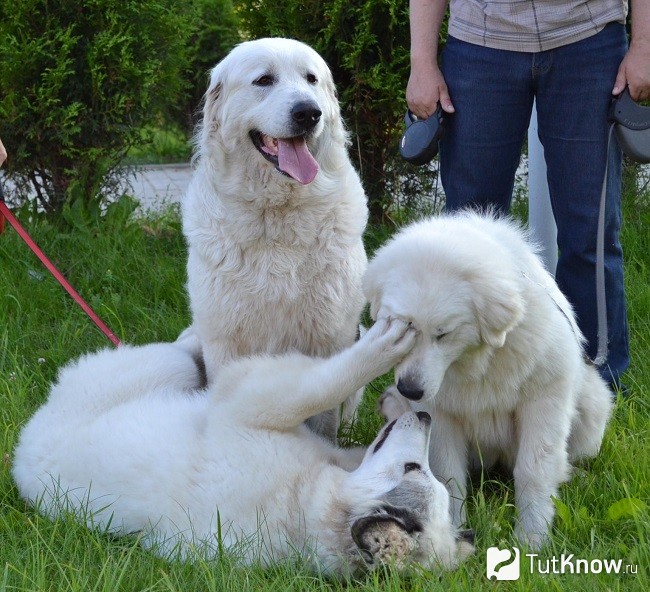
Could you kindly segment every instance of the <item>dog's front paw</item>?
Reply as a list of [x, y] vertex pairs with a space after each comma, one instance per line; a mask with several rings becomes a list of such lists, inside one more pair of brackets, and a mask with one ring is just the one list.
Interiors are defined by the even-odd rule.
[[521, 545], [535, 551], [539, 550], [549, 541], [549, 536], [547, 532], [527, 532], [518, 522], [515, 527], [515, 536]]
[[383, 374], [391, 369], [411, 352], [414, 346], [418, 332], [411, 323], [397, 318], [386, 317], [378, 320], [358, 343], [364, 349], [369, 365], [375, 369], [375, 376]]
[[411, 407], [407, 399], [402, 396], [394, 385], [387, 388], [378, 400], [377, 407], [378, 412], [384, 417], [387, 422], [390, 422], [398, 418], [406, 412], [411, 411]]

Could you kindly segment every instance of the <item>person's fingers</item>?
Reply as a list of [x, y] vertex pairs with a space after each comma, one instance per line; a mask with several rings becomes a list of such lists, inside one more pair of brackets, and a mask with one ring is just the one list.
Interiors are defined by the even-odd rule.
[[445, 112], [450, 113], [456, 112], [450, 97], [447, 86], [445, 85], [440, 91], [439, 101], [442, 108]]
[[625, 72], [625, 68], [622, 63], [618, 70], [615, 82], [612, 91], [612, 95], [618, 95], [624, 90], [627, 83], [627, 80]]

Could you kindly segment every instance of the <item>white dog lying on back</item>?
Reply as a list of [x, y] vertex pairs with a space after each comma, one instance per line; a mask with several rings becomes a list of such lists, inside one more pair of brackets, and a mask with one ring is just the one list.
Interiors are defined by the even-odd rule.
[[476, 444], [486, 467], [500, 460], [513, 470], [518, 521], [515, 534], [535, 548], [543, 544], [555, 512], [551, 497], [557, 495], [559, 484], [569, 477], [569, 461], [597, 454], [612, 407], [611, 393], [596, 371], [583, 357], [582, 340], [570, 306], [527, 242], [523, 231], [511, 221], [467, 213], [430, 219], [406, 228], [379, 250], [369, 266], [364, 285], [373, 317], [395, 315], [411, 321], [420, 332], [415, 348], [396, 369], [397, 390], [407, 398], [421, 403], [433, 416], [430, 460], [432, 472], [450, 487], [453, 515], [456, 525], [463, 523], [468, 465], [477, 464]]
[[380, 320], [355, 345], [328, 359], [313, 359], [299, 354], [241, 359], [225, 367], [204, 397], [193, 392], [200, 378], [190, 354], [173, 343], [121, 348], [89, 355], [63, 369], [47, 401], [24, 428], [15, 452], [13, 474], [22, 496], [36, 504], [41, 512], [53, 518], [71, 509], [90, 525], [117, 534], [142, 533], [142, 543], [165, 556], [178, 549], [186, 558], [194, 545], [206, 555], [216, 555], [220, 546], [239, 548], [245, 561], [271, 563], [299, 553], [317, 569], [329, 573], [350, 573], [361, 567], [392, 560], [402, 566], [416, 560], [428, 567], [453, 567], [472, 551], [471, 545], [460, 539], [451, 525], [448, 493], [428, 469], [427, 456], [430, 416], [408, 411], [382, 430], [359, 465], [359, 451], [340, 450], [302, 425], [307, 417], [341, 403], [345, 396], [388, 370], [412, 349], [416, 332], [400, 320]]

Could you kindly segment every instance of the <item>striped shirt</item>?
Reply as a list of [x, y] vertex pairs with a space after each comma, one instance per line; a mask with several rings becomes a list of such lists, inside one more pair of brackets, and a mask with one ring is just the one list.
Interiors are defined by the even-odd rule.
[[537, 52], [555, 48], [584, 39], [599, 32], [610, 22], [625, 22], [627, 11], [627, 0], [450, 0], [450, 16], [448, 28], [449, 35], [464, 41], [493, 48], [525, 52]]

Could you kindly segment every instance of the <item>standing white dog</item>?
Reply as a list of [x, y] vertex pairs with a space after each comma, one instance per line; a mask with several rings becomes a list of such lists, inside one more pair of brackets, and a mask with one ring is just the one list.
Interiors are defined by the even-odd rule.
[[402, 566], [418, 561], [428, 567], [453, 567], [472, 551], [472, 546], [458, 537], [450, 522], [448, 493], [427, 468], [430, 416], [408, 411], [382, 430], [359, 466], [358, 454], [334, 447], [302, 425], [305, 419], [342, 402], [345, 395], [387, 371], [413, 348], [416, 331], [400, 320], [378, 322], [358, 343], [326, 360], [296, 354], [241, 359], [224, 367], [204, 397], [193, 392], [200, 377], [191, 355], [177, 344], [156, 344], [139, 347], [125, 347], [89, 355], [63, 369], [46, 402], [22, 431], [12, 469], [21, 494], [52, 519], [71, 511], [91, 527], [118, 534], [140, 533], [142, 544], [165, 556], [176, 551], [189, 558], [195, 552], [212, 558], [225, 546], [247, 563], [271, 563], [301, 555], [314, 569], [341, 575], [392, 560]]
[[[451, 488], [453, 520], [458, 526], [465, 518], [464, 505], [468, 464], [477, 464], [476, 447], [485, 466], [500, 460], [513, 470], [518, 517], [516, 536], [536, 548], [544, 542], [555, 512], [551, 497], [557, 495], [559, 484], [569, 477], [569, 461], [597, 454], [612, 407], [611, 392], [595, 370], [583, 357], [582, 340], [570, 306], [527, 242], [523, 231], [511, 221], [469, 213], [434, 218], [405, 229], [379, 251], [368, 267], [364, 287], [371, 304], [372, 317], [394, 315], [410, 320], [422, 333], [412, 353], [396, 368], [397, 390], [410, 400], [419, 400], [434, 413], [430, 458], [432, 472]], [[389, 392], [386, 397], [394, 403], [395, 394]]]
[[[216, 378], [219, 368], [230, 359], [251, 354], [296, 351], [310, 355], [328, 356], [354, 343], [364, 301], [360, 282], [367, 263], [361, 237], [367, 221], [366, 199], [358, 176], [348, 159], [348, 138], [342, 122], [332, 75], [323, 59], [311, 48], [295, 40], [273, 38], [242, 43], [213, 69], [204, 107], [202, 125], [197, 136], [196, 170], [183, 205], [183, 228], [189, 245], [188, 288], [193, 318], [192, 331], [198, 339], [210, 383]], [[315, 429], [333, 438], [336, 432], [337, 416], [331, 414]]]

